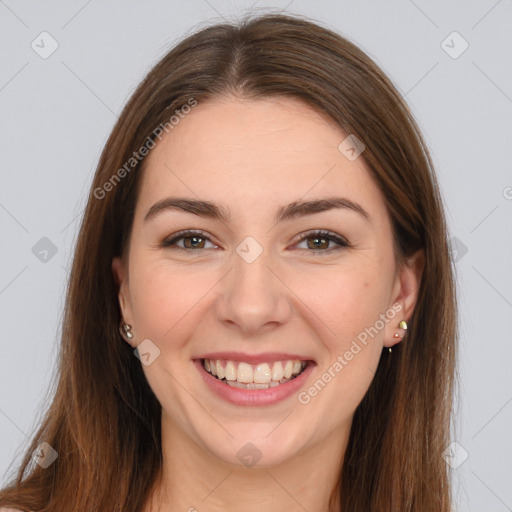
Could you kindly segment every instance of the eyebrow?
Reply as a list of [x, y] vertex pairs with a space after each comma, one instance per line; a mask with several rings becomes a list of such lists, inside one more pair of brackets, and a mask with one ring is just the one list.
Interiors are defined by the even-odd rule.
[[[304, 200], [295, 201], [287, 205], [280, 207], [275, 217], [275, 222], [277, 223], [334, 209], [346, 209], [354, 211], [358, 213], [369, 221], [370, 217], [366, 210], [359, 204], [346, 198], [340, 197], [327, 197], [322, 199]], [[230, 213], [228, 208], [209, 201], [183, 197], [167, 197], [154, 204], [147, 212], [144, 218], [144, 222], [148, 221], [164, 211], [175, 210], [193, 214], [202, 217], [220, 220], [227, 223], [230, 219]]]

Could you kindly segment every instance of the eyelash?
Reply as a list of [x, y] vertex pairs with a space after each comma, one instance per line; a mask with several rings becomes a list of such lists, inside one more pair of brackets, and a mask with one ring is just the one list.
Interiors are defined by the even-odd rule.
[[[337, 250], [345, 248], [350, 248], [351, 244], [345, 239], [331, 232], [323, 230], [317, 230], [304, 233], [296, 243], [298, 244], [310, 238], [324, 238], [329, 241], [336, 242], [339, 246], [335, 248], [314, 250], [302, 249], [315, 254], [324, 253], [328, 253], [333, 250]], [[171, 248], [189, 252], [194, 252], [204, 250], [200, 248], [189, 248], [179, 247], [175, 245], [177, 241], [188, 238], [197, 237], [212, 243], [207, 234], [199, 230], [194, 231], [190, 230], [186, 230], [176, 233], [172, 238], [163, 240], [160, 244], [160, 247], [165, 248]]]

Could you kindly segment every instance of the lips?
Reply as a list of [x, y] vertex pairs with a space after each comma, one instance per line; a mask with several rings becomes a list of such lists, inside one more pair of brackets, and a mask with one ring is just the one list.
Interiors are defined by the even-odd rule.
[[[257, 406], [272, 405], [289, 397], [300, 390], [304, 385], [316, 365], [313, 360], [296, 354], [282, 353], [269, 353], [254, 355], [231, 352], [206, 353], [202, 358], [194, 359], [194, 363], [207, 386], [214, 394], [226, 401], [238, 406]], [[292, 371], [290, 377], [285, 376], [285, 368], [282, 364], [283, 361], [294, 361], [294, 366], [290, 369], [288, 364], [288, 372]], [[251, 366], [257, 369], [251, 379], [245, 373]], [[269, 380], [273, 378], [281, 377], [278, 380]], [[265, 373], [271, 368], [270, 375]], [[233, 374], [233, 365], [237, 371]], [[242, 366], [242, 373], [237, 373]], [[220, 369], [221, 380], [217, 369]]]

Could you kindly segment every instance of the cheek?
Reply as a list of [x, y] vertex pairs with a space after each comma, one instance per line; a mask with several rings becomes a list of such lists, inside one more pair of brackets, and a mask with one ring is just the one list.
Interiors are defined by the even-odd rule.
[[[355, 409], [370, 385], [381, 355], [385, 324], [379, 319], [387, 311], [391, 284], [384, 262], [378, 259], [365, 258], [363, 264], [339, 269], [335, 272], [329, 271], [329, 279], [322, 279], [319, 275], [314, 279], [309, 279], [304, 283], [303, 294], [309, 288], [311, 301], [307, 304], [319, 316], [315, 330], [320, 336], [327, 350], [326, 357], [319, 361], [319, 375], [324, 374], [329, 389], [322, 400], [328, 401], [327, 407], [333, 410], [343, 410], [345, 414], [350, 414]], [[343, 404], [339, 403], [339, 396], [343, 397]]]
[[163, 347], [165, 342], [172, 340], [174, 346], [179, 347], [179, 340], [186, 341], [187, 334], [193, 326], [198, 324], [203, 303], [202, 300], [219, 278], [211, 272], [203, 272], [193, 273], [185, 267], [159, 262], [153, 262], [148, 259], [138, 261], [134, 259], [134, 265], [130, 281], [130, 288], [134, 318], [139, 337], [150, 338]]
[[344, 265], [340, 265], [336, 268], [332, 267], [327, 267], [317, 270], [314, 274], [305, 272], [296, 280], [292, 287], [317, 316], [317, 324], [325, 326], [318, 331], [326, 333], [325, 341], [331, 340], [328, 345], [341, 349], [367, 327], [371, 327], [385, 310], [389, 296], [390, 283], [386, 276], [390, 275], [376, 262], [364, 257], [356, 266], [353, 261]]
[[[359, 268], [353, 272], [332, 273], [332, 277], [321, 286], [318, 280], [312, 280], [304, 289], [308, 288], [314, 292], [310, 297], [313, 302], [307, 304], [318, 314], [322, 321], [317, 321], [315, 330], [320, 336], [327, 350], [325, 357], [321, 359], [311, 386], [303, 391], [299, 397], [299, 402], [309, 409], [310, 413], [325, 416], [323, 428], [329, 430], [337, 428], [341, 422], [349, 421], [366, 393], [373, 379], [382, 351], [382, 339], [385, 329], [379, 328], [375, 331], [375, 326], [381, 327], [380, 315], [386, 312], [390, 282], [383, 276], [382, 269], [367, 264], [363, 269]], [[322, 327], [323, 322], [329, 326], [329, 331]], [[325, 415], [322, 411], [330, 411], [330, 415]]]

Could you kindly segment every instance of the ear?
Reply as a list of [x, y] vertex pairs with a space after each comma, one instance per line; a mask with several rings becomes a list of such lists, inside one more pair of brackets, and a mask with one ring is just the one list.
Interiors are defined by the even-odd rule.
[[401, 320], [409, 321], [413, 314], [416, 305], [424, 268], [425, 260], [424, 249], [420, 249], [411, 256], [407, 258], [398, 270], [393, 288], [392, 301], [390, 307], [394, 305], [393, 309], [398, 310], [397, 303], [402, 307], [387, 325], [384, 347], [391, 347], [400, 342], [402, 338], [395, 338], [393, 334], [398, 333], [405, 334], [405, 332], [398, 327]]
[[118, 288], [118, 299], [123, 321], [133, 326], [133, 319], [129, 288], [127, 270], [123, 261], [120, 257], [113, 258], [111, 266], [114, 280]]

